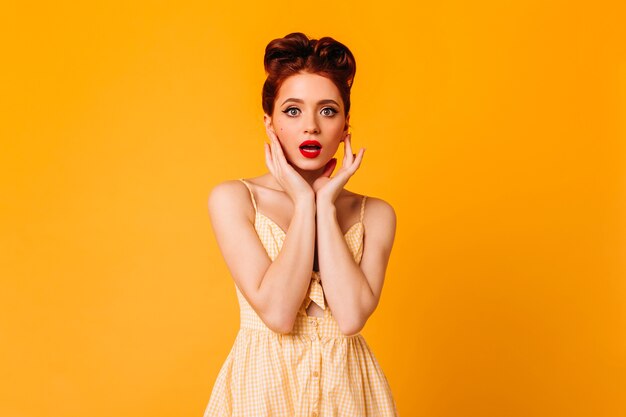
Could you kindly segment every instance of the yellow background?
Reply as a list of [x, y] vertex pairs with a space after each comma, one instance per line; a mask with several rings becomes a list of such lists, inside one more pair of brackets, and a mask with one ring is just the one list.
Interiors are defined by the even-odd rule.
[[282, 2], [13, 2], [0, 13], [2, 47], [0, 127], [0, 417], [43, 416], [201, 416], [220, 367], [234, 342], [239, 320], [234, 285], [212, 235], [206, 204], [210, 189], [220, 181], [264, 174], [261, 96], [264, 46], [272, 39], [297, 30], [316, 38], [329, 35], [349, 46], [357, 58], [351, 121], [355, 148], [368, 147], [362, 165], [347, 188], [388, 200], [396, 209], [399, 227], [380, 304], [363, 331], [387, 376], [402, 417], [626, 416], [626, 42], [624, 2], [534, 1], [423, 2], [420, 6], [392, 1]]

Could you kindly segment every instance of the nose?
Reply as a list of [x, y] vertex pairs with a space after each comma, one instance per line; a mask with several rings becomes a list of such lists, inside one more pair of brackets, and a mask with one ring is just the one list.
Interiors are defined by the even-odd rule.
[[309, 116], [309, 117], [305, 119], [304, 124], [304, 132], [307, 133], [319, 133], [319, 125], [317, 119], [314, 114]]

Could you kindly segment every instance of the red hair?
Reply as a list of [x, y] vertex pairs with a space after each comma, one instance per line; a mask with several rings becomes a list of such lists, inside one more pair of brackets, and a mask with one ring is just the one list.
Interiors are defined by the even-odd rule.
[[305, 34], [298, 32], [287, 34], [284, 38], [278, 38], [269, 42], [265, 49], [264, 64], [267, 77], [262, 89], [262, 104], [264, 112], [271, 116], [273, 112], [275, 100], [281, 85], [285, 79], [300, 72], [317, 74], [328, 78], [335, 84], [339, 91], [344, 104], [345, 115], [349, 115], [350, 105], [350, 91], [356, 70], [356, 64], [353, 54], [346, 46], [330, 37], [323, 37], [319, 39], [309, 39]]

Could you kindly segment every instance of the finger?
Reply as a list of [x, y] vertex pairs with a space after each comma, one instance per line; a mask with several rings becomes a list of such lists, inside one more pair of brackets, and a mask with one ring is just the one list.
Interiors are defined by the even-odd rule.
[[274, 175], [280, 183], [281, 179], [278, 177], [282, 177], [282, 168], [280, 158], [281, 160], [280, 152], [278, 148], [279, 146], [277, 139], [273, 136], [271, 131], [268, 129], [268, 135], [270, 138], [270, 144], [267, 146], [271, 149], [272, 162], [274, 171]]
[[263, 147], [264, 145], [264, 150], [265, 158], [266, 162], [271, 162], [271, 154], [269, 148], [269, 144], [266, 142], [264, 142]]
[[360, 166], [365, 152], [365, 148], [361, 148], [353, 163], [350, 168], [351, 175], [355, 173], [356, 171]]
[[267, 134], [271, 142], [272, 158], [276, 173], [281, 172], [281, 156], [282, 152], [280, 152], [280, 145], [277, 138], [270, 128], [266, 128]]
[[268, 134], [272, 139], [273, 145], [274, 143], [274, 155], [276, 156], [276, 160], [279, 165], [283, 165], [284, 166], [288, 164], [283, 150], [280, 141], [273, 130], [269, 129], [268, 130]]
[[273, 130], [274, 129], [268, 129], [268, 133], [273, 142], [278, 143], [279, 143], [279, 140], [277, 136]]
[[348, 137], [347, 135], [343, 142], [343, 151], [342, 166], [346, 166], [348, 161], [347, 154], [348, 145], [347, 142], [349, 140]]
[[274, 144], [275, 143], [276, 145], [280, 145], [280, 141], [279, 139], [273, 130], [274, 129], [268, 129], [268, 134]]
[[269, 140], [270, 140], [270, 145], [273, 142], [274, 138], [272, 134], [271, 133], [270, 129], [266, 126], [265, 128], [266, 134], [267, 135]]
[[[349, 165], [352, 161], [354, 157], [351, 145], [351, 133], [347, 135], [345, 140], [344, 141], [344, 160], [346, 163], [346, 165]], [[352, 158], [348, 157], [352, 154]]]
[[269, 144], [264, 142], [265, 162], [268, 169], [274, 176], [275, 172], [274, 167], [274, 162], [272, 157], [271, 155], [270, 146]]
[[277, 149], [278, 152], [281, 157], [281, 160], [285, 162], [285, 163], [287, 162], [286, 159], [284, 151], [282, 147], [282, 144], [276, 135], [274, 134], [275, 141]]
[[272, 129], [266, 128], [266, 132], [270, 140], [270, 144], [273, 145], [275, 145], [279, 143], [279, 141]]

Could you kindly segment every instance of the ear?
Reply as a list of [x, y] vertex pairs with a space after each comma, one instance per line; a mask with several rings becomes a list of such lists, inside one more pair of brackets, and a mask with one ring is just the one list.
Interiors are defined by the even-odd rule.
[[350, 116], [349, 113], [346, 117], [345, 123], [344, 126], [344, 136], [341, 141], [342, 143], [344, 140], [346, 135], [347, 135], [349, 128], [349, 120]]
[[266, 127], [266, 128], [271, 129], [273, 130], [272, 123], [272, 117], [265, 113], [264, 116], [263, 120]]

